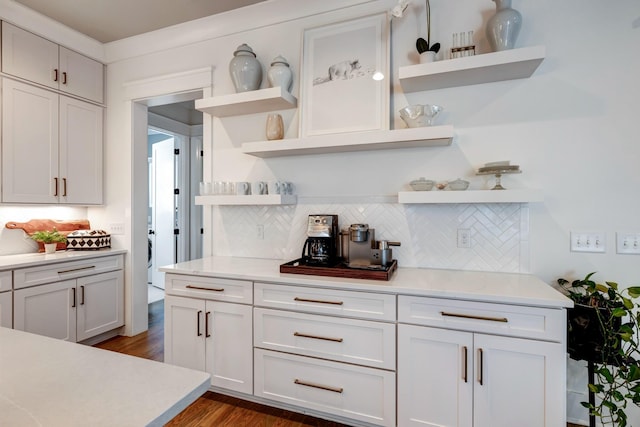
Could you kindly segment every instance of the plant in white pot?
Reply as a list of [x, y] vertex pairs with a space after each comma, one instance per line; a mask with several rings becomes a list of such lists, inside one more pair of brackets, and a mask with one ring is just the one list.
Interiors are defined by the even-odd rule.
[[[431, 46], [430, 33], [430, 0], [425, 0], [426, 8], [426, 22], [427, 36], [426, 40], [420, 37], [416, 41], [416, 48], [420, 57], [420, 62], [422, 63], [435, 61], [435, 58], [440, 49], [440, 43], [435, 43]], [[398, 4], [393, 8], [391, 12], [394, 17], [402, 18], [411, 0], [399, 0]]]
[[31, 237], [34, 241], [42, 243], [44, 246], [45, 253], [55, 253], [58, 243], [66, 243], [67, 239], [65, 235], [62, 234], [54, 228], [52, 231], [44, 230], [33, 233]]

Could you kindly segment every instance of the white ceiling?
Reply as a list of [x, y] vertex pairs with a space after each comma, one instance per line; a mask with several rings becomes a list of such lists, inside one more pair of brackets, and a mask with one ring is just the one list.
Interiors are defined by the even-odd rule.
[[196, 19], [228, 11], [261, 2], [266, 0], [15, 0], [23, 5], [94, 39], [101, 42], [106, 43]]

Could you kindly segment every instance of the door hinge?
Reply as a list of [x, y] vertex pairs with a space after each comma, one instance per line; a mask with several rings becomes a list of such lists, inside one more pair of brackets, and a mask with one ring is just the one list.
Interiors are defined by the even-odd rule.
[[174, 155], [178, 155], [180, 154], [180, 150], [179, 148], [175, 148], [174, 151]]
[[203, 157], [204, 155], [204, 150], [200, 150], [200, 157]]
[[204, 234], [204, 230], [202, 227], [200, 230], [200, 234]]
[[174, 195], [179, 195], [180, 193], [180, 192], [179, 188], [175, 188], [177, 189], [174, 189]]
[[178, 235], [180, 234], [179, 229], [175, 228], [177, 229], [174, 229], [174, 235]]

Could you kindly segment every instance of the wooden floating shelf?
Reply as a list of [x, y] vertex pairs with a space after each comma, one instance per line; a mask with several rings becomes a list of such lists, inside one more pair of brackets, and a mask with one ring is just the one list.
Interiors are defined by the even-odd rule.
[[508, 50], [422, 64], [399, 67], [399, 80], [405, 92], [413, 92], [486, 83], [530, 77], [545, 58], [545, 46], [535, 46]]
[[218, 96], [196, 100], [195, 105], [196, 110], [218, 117], [224, 117], [250, 114], [296, 108], [297, 106], [297, 100], [292, 94], [280, 87], [271, 88]]
[[287, 205], [296, 204], [297, 198], [295, 195], [279, 195], [217, 195], [195, 196], [195, 205], [276, 205]]
[[402, 204], [435, 204], [458, 203], [517, 203], [540, 202], [544, 200], [541, 190], [523, 189], [508, 190], [477, 190], [455, 191], [440, 191], [436, 190], [428, 191], [410, 191], [398, 193], [398, 202]]
[[344, 133], [293, 139], [286, 139], [274, 141], [265, 141], [242, 143], [242, 153], [264, 158], [303, 155], [391, 149], [439, 146], [446, 146], [451, 145], [453, 138], [453, 126], [438, 126], [392, 130]]

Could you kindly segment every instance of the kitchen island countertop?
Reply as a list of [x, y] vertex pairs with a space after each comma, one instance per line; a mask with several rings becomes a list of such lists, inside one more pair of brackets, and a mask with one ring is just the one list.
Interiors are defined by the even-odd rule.
[[0, 327], [0, 426], [42, 427], [53, 426], [122, 426], [162, 426], [205, 392], [210, 384], [210, 375], [206, 373], [100, 349]]
[[184, 262], [159, 268], [162, 272], [171, 273], [248, 280], [261, 282], [324, 287], [339, 289], [435, 297], [556, 308], [565, 308], [574, 306], [570, 299], [537, 277], [529, 274], [416, 268], [399, 268], [389, 281], [368, 280], [280, 273], [279, 266], [288, 261], [282, 260], [215, 256]]

